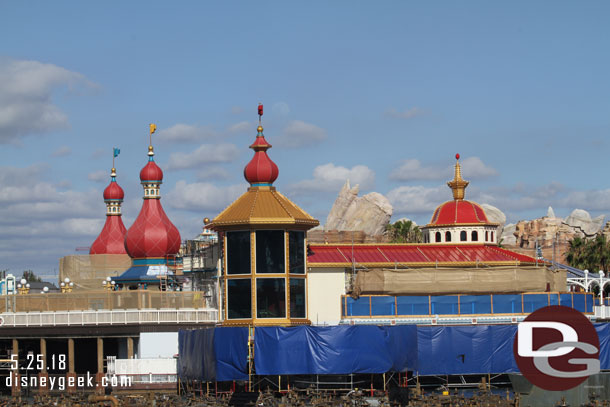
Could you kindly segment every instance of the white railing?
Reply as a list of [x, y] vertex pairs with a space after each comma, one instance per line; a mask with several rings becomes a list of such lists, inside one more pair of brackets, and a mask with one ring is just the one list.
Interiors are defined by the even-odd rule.
[[73, 311], [0, 313], [0, 330], [4, 327], [70, 326], [136, 325], [165, 324], [208, 323], [214, 323], [218, 321], [218, 309], [192, 309], [156, 309], [112, 310], [97, 310]]

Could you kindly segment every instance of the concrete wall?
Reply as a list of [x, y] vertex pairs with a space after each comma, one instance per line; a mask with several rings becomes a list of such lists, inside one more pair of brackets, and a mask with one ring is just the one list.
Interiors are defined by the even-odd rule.
[[338, 324], [341, 318], [341, 295], [345, 294], [345, 270], [342, 268], [315, 268], [311, 267], [308, 273], [308, 317], [312, 324], [327, 325], [333, 325]]

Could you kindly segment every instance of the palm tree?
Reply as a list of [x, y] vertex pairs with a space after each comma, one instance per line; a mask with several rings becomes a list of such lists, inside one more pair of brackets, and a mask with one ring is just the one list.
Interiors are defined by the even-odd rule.
[[421, 231], [418, 226], [414, 224], [411, 220], [400, 220], [393, 224], [389, 223], [386, 226], [386, 230], [390, 238], [390, 242], [395, 243], [418, 243], [422, 242], [422, 235]]
[[603, 270], [607, 272], [610, 265], [610, 245], [605, 236], [601, 234], [590, 240], [588, 240], [578, 237], [576, 237], [570, 241], [566, 255], [566, 260], [569, 265], [581, 269], [587, 269], [594, 273], [599, 270]]

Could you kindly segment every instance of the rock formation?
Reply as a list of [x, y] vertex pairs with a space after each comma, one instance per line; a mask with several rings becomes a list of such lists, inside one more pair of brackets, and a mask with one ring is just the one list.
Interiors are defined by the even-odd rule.
[[389, 221], [393, 212], [392, 206], [386, 197], [376, 192], [375, 191], [358, 198], [359, 188], [358, 184], [351, 189], [348, 179], [340, 192], [328, 216], [324, 229], [326, 231], [334, 230], [343, 231], [362, 231], [367, 235], [381, 235], [385, 232], [385, 228]]
[[484, 210], [487, 217], [490, 222], [494, 223], [498, 223], [499, 225], [497, 229], [496, 235], [502, 237], [504, 227], [506, 220], [506, 215], [498, 208], [488, 204], [481, 204], [481, 206]]
[[571, 226], [576, 228], [580, 228], [585, 235], [589, 237], [594, 235], [598, 233], [601, 229], [604, 221], [605, 215], [601, 215], [593, 219], [587, 211], [580, 209], [576, 209], [565, 219], [565, 223]]
[[511, 223], [506, 225], [505, 225], [501, 234], [500, 235], [500, 241], [503, 246], [517, 245], [517, 239], [515, 235], [516, 228], [516, 224]]

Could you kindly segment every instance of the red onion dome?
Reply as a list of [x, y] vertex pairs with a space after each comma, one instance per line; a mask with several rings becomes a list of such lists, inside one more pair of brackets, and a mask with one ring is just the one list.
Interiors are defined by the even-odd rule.
[[181, 241], [181, 237], [178, 230], [169, 219], [165, 213], [159, 199], [144, 199], [142, 208], [137, 218], [133, 224], [129, 229], [125, 237], [125, 247], [131, 258], [139, 258], [164, 257], [170, 255], [174, 255], [179, 252]]
[[443, 225], [466, 224], [476, 224], [478, 223], [485, 224], [489, 223], [483, 208], [477, 203], [465, 200], [452, 200], [444, 203], [438, 206], [435, 210], [429, 225]]
[[266, 152], [268, 149], [272, 147], [265, 139], [263, 133], [263, 126], [258, 127], [258, 133], [255, 142], [249, 147], [255, 151], [254, 156], [244, 169], [244, 178], [253, 186], [268, 185], [270, 186], [277, 178], [279, 174], [279, 170], [277, 166], [268, 156]]
[[159, 182], [163, 180], [163, 172], [159, 166], [151, 159], [143, 168], [140, 173], [141, 182], [146, 182], [159, 181]]
[[123, 190], [115, 180], [112, 180], [108, 186], [105, 189], [103, 193], [104, 200], [123, 200], [124, 198], [124, 192]]
[[100, 234], [91, 246], [89, 254], [126, 254], [124, 242], [125, 239], [126, 229], [122, 221], [121, 216], [107, 216], [105, 224]]

